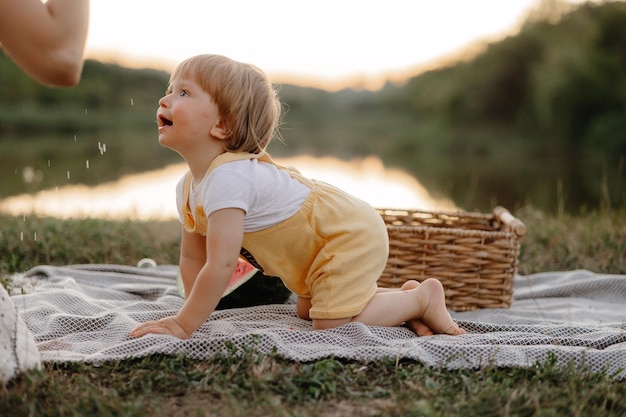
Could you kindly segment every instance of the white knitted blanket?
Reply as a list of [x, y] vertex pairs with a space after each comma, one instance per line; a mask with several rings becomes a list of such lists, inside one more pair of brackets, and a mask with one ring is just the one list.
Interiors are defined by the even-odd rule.
[[404, 327], [384, 328], [351, 323], [332, 330], [312, 331], [310, 322], [298, 319], [293, 304], [273, 305], [218, 311], [187, 341], [161, 335], [151, 335], [137, 339], [129, 337], [129, 331], [140, 322], [174, 314], [184, 304], [177, 292], [175, 281], [176, 269], [173, 265], [150, 269], [113, 265], [77, 265], [63, 267], [41, 266], [13, 277], [20, 290], [10, 297], [34, 339], [43, 362], [77, 361], [96, 362], [157, 354], [185, 354], [192, 358], [202, 359], [234, 346], [278, 355], [296, 361], [309, 361], [332, 356], [367, 361], [385, 357], [414, 359], [430, 366], [452, 369], [481, 367], [489, 365], [504, 367], [528, 367], [551, 359], [561, 365], [571, 362], [594, 371], [606, 372], [618, 379], [626, 379], [626, 275], [598, 274], [583, 270], [543, 273], [516, 277], [514, 285], [514, 301], [511, 309], [486, 309], [452, 314], [468, 334], [454, 337], [445, 335], [418, 337]]

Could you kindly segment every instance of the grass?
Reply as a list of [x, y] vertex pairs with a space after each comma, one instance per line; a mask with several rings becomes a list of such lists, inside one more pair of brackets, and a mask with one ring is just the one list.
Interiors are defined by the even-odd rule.
[[625, 409], [626, 384], [612, 382], [609, 376], [569, 367], [556, 369], [552, 360], [529, 369], [505, 369], [487, 368], [479, 370], [448, 371], [428, 368], [414, 362], [396, 363], [392, 360], [366, 363], [340, 361], [331, 358], [310, 363], [293, 363], [268, 355], [259, 356], [249, 351], [218, 356], [204, 362], [192, 361], [179, 357], [154, 356], [98, 366], [79, 364], [47, 365], [43, 373], [34, 372], [18, 377], [1, 396], [0, 411], [4, 415], [87, 416], [160, 416], [169, 417], [186, 415], [253, 416], [376, 416], [552, 416], [623, 415]]
[[[13, 379], [0, 393], [0, 415], [5, 416], [254, 416], [271, 415], [294, 416], [474, 416], [626, 416], [626, 381], [617, 381], [610, 375], [570, 366], [558, 366], [553, 357], [528, 369], [487, 367], [483, 369], [451, 371], [426, 367], [417, 362], [390, 359], [374, 362], [347, 361], [330, 358], [308, 363], [287, 361], [275, 355], [259, 355], [253, 347], [242, 349], [232, 346], [228, 352], [204, 361], [189, 360], [183, 357], [154, 356], [92, 365], [77, 363], [45, 364], [43, 370], [30, 372]], [[0, 236], [0, 270], [7, 283], [10, 272], [22, 271], [38, 264], [109, 263], [135, 264], [142, 257], [151, 256], [161, 263], [175, 263], [178, 256], [178, 225], [174, 222], [159, 223], [97, 220], [63, 220], [0, 216], [3, 227]], [[607, 209], [576, 215], [567, 214], [547, 215], [531, 208], [523, 208], [514, 214], [528, 225], [528, 234], [523, 238], [519, 270], [524, 274], [546, 271], [582, 268], [604, 273], [626, 274], [626, 209]]]
[[618, 209], [606, 209], [575, 215], [564, 213], [553, 215], [547, 215], [540, 211], [525, 207], [514, 214], [528, 226], [528, 232], [521, 241], [521, 249], [519, 270], [520, 274], [530, 274], [538, 272], [579, 269], [586, 269], [599, 273], [626, 274], [626, 208]]
[[71, 264], [98, 263], [135, 265], [137, 261], [145, 257], [152, 257], [159, 264], [175, 264], [178, 260], [180, 226], [175, 221], [165, 222], [144, 222], [127, 220], [113, 221], [98, 219], [71, 219], [63, 220], [30, 216], [16, 217], [0, 216], [0, 221], [3, 226], [0, 232], [0, 272], [20, 272], [41, 264], [64, 265]]

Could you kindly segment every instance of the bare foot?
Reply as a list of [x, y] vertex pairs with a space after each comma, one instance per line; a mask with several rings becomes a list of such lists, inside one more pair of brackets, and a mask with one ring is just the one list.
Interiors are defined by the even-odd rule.
[[[406, 326], [415, 333], [419, 336], [428, 336], [436, 334], [420, 319], [414, 319], [406, 321]], [[419, 282], [415, 280], [408, 280], [401, 286], [401, 290], [409, 290], [414, 289], [420, 286]]]
[[425, 303], [426, 307], [422, 315], [422, 320], [425, 326], [430, 330], [435, 333], [454, 335], [459, 335], [467, 333], [456, 324], [448, 312], [445, 302], [445, 294], [442, 284], [436, 279], [430, 278], [421, 283], [418, 288], [420, 302]]

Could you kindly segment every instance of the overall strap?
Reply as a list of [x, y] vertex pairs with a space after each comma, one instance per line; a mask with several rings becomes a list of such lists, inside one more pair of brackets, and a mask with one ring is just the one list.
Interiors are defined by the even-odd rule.
[[241, 152], [226, 152], [214, 159], [210, 165], [206, 175], [207, 175], [220, 165], [224, 163], [248, 159], [257, 159], [262, 162], [270, 163], [280, 169], [288, 172], [290, 176], [299, 181], [310, 188], [314, 187], [312, 181], [300, 174], [298, 170], [292, 167], [285, 167], [275, 162], [267, 152], [256, 154]]
[[184, 184], [183, 189], [183, 200], [188, 207], [189, 201], [189, 196], [191, 188], [192, 181], [193, 179], [191, 173], [191, 171], [188, 171], [185, 176]]
[[210, 174], [214, 169], [221, 165], [225, 163], [241, 160], [252, 159], [258, 159], [267, 162], [271, 162], [271, 159], [267, 160], [265, 157], [269, 158], [269, 154], [265, 153], [256, 154], [243, 152], [225, 152], [214, 159], [209, 166], [205, 176]]
[[[220, 155], [212, 161], [205, 175], [206, 176], [221, 164], [238, 160], [260, 158], [262, 154], [241, 153], [237, 153], [227, 152]], [[191, 172], [192, 171], [188, 171], [185, 176], [183, 191], [183, 200], [188, 207], [189, 201], [189, 197], [193, 178]]]
[[[183, 220], [183, 225], [188, 232], [197, 232], [204, 235], [206, 234], [206, 221], [202, 207], [202, 202], [197, 202], [199, 206], [193, 207], [190, 206], [190, 196], [193, 178], [190, 170], [185, 175], [183, 186], [183, 202], [182, 206]], [[259, 159], [273, 163], [267, 154], [267, 160], [263, 154], [239, 153], [227, 152], [220, 155], [212, 161], [205, 175], [206, 176], [216, 168], [224, 163], [240, 160], [251, 159]]]
[[[290, 176], [312, 189], [314, 185], [314, 182], [303, 176], [294, 168], [282, 166], [273, 161], [271, 157], [268, 153], [264, 152], [257, 154], [242, 152], [225, 152], [214, 159], [211, 163], [205, 175], [206, 177], [214, 170], [221, 165], [225, 163], [241, 160], [252, 159], [257, 159], [262, 162], [269, 163], [277, 167], [278, 169], [286, 171]], [[198, 211], [202, 208], [191, 207], [189, 199], [193, 178], [189, 170], [185, 177], [183, 191], [183, 206], [182, 206], [184, 226], [187, 231], [198, 231], [204, 234], [206, 233], [206, 219], [197, 217], [203, 217], [203, 211]], [[202, 201], [197, 203], [201, 205]]]

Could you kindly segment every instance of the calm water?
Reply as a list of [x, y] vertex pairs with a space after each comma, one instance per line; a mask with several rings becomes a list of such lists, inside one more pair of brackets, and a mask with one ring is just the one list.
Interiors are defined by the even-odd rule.
[[[347, 161], [344, 154], [341, 159], [300, 157], [278, 158], [283, 164], [296, 166], [307, 176], [324, 180], [345, 189], [378, 207], [392, 207], [433, 209], [453, 207], [449, 200], [464, 210], [489, 212], [495, 205], [502, 205], [513, 211], [527, 204], [550, 213], [560, 210], [576, 213], [583, 209], [592, 209], [607, 203], [619, 208], [626, 205], [626, 157], [613, 162], [605, 155], [593, 155], [570, 153], [558, 157], [516, 158], [499, 158], [497, 162], [475, 158], [422, 156], [420, 162], [409, 159], [402, 165], [406, 171], [393, 170], [376, 157]], [[139, 127], [131, 130], [111, 130], [87, 132], [83, 134], [47, 135], [0, 141], [0, 209], [20, 215], [34, 213], [65, 217], [85, 216], [142, 218], [151, 217], [166, 218], [175, 217], [174, 186], [185, 170], [177, 153], [159, 146], [154, 130]], [[284, 150], [282, 144], [277, 144], [275, 150]], [[270, 151], [277, 158], [278, 152]]]
[[[89, 217], [145, 219], [175, 219], [177, 215], [175, 204], [175, 186], [186, 170], [186, 164], [180, 163], [161, 169], [143, 173], [124, 176], [119, 180], [89, 187], [82, 185], [67, 185], [7, 198], [0, 201], [0, 211], [20, 216], [33, 214], [67, 218]], [[413, 208], [431, 210], [452, 210], [456, 207], [450, 200], [433, 198], [423, 186], [413, 177], [402, 171], [385, 168], [379, 159], [373, 157], [347, 162], [332, 158], [317, 158], [303, 156], [276, 160], [281, 164], [298, 168], [303, 175], [331, 183], [341, 188], [379, 208]], [[33, 180], [30, 176], [38, 174], [25, 170], [25, 181]]]

